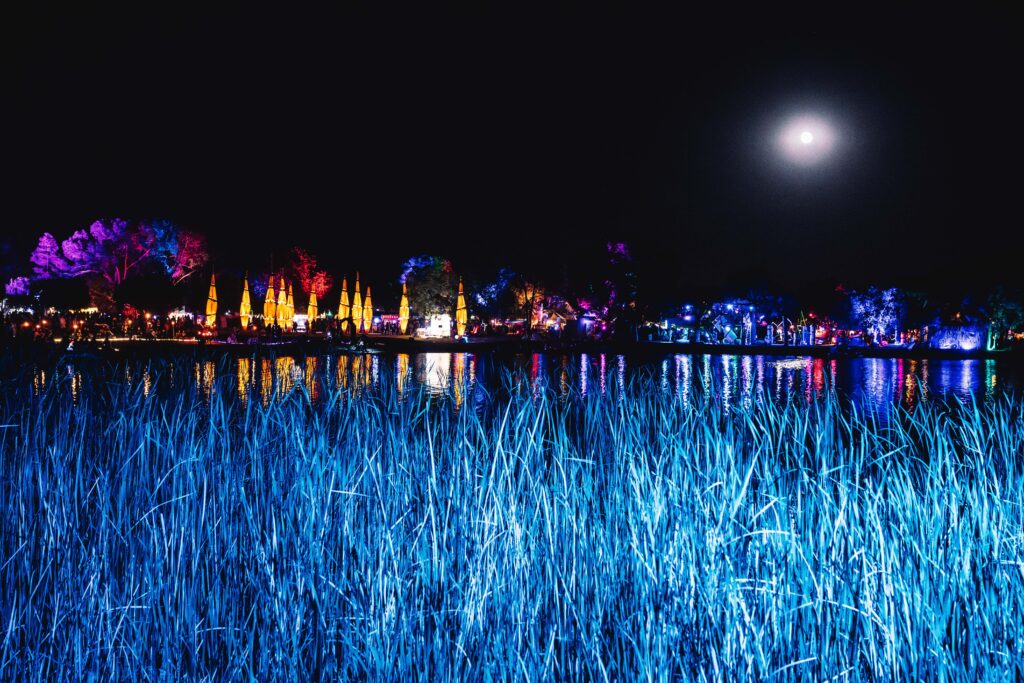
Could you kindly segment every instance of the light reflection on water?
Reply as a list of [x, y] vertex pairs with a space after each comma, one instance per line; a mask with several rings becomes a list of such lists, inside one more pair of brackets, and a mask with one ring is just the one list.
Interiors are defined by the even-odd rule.
[[[159, 382], [173, 390], [183, 369], [197, 391], [206, 401], [218, 391], [218, 380], [232, 382], [221, 388], [244, 402], [257, 398], [264, 407], [301, 387], [314, 405], [336, 388], [352, 396], [392, 386], [401, 398], [422, 387], [429, 396], [451, 400], [457, 409], [467, 402], [478, 402], [503, 384], [502, 374], [508, 372], [517, 391], [527, 390], [534, 396], [547, 389], [564, 399], [588, 397], [595, 389], [602, 397], [608, 393], [609, 381], [621, 390], [632, 377], [649, 377], [660, 390], [687, 404], [697, 397], [718, 400], [724, 407], [747, 406], [759, 399], [815, 401], [832, 388], [862, 404], [913, 407], [938, 395], [993, 400], [1005, 390], [1021, 388], [1020, 368], [1001, 367], [997, 360], [828, 359], [757, 356], [672, 355], [651, 361], [632, 361], [622, 354], [530, 355], [501, 359], [468, 353], [373, 354], [353, 355], [343, 353], [294, 357], [193, 360], [185, 367], [171, 361], [158, 374], [147, 364], [124, 364], [117, 379], [132, 387], [138, 383], [144, 397], [150, 397]], [[83, 393], [83, 369], [70, 364], [52, 370], [35, 367], [30, 382], [37, 396], [58, 378], [76, 403]]]

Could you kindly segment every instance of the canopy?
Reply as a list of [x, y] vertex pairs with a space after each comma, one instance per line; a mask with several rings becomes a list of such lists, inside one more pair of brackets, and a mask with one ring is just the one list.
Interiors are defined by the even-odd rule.
[[359, 277], [358, 272], [356, 275], [353, 301], [352, 312], [352, 317], [355, 330], [354, 330], [358, 335], [362, 330], [363, 306], [360, 290]]
[[274, 323], [276, 319], [276, 305], [274, 287], [273, 276], [269, 276], [268, 283], [263, 308], [264, 325], [268, 326]]
[[400, 334], [406, 334], [409, 318], [410, 311], [407, 293], [407, 285], [403, 281], [402, 295], [399, 310], [399, 326]]
[[241, 324], [243, 328], [247, 328], [249, 324], [251, 315], [251, 310], [250, 297], [247, 279], [247, 273], [243, 280], [243, 292], [239, 312]]
[[465, 335], [468, 319], [468, 314], [465, 299], [462, 280], [460, 276], [456, 312], [456, 324], [457, 336], [461, 337]]
[[373, 311], [371, 295], [371, 288], [367, 285], [365, 301], [363, 308], [363, 331], [367, 333], [371, 332], [373, 324]]
[[311, 325], [313, 320], [318, 316], [318, 302], [315, 290], [311, 292], [307, 309], [307, 328]]
[[206, 312], [206, 322], [208, 326], [213, 327], [216, 325], [217, 304], [217, 298], [215, 280], [215, 275], [211, 274], [211, 280], [205, 312]]
[[349, 320], [351, 313], [349, 302], [349, 298], [347, 286], [347, 279], [343, 277], [341, 291], [338, 313], [342, 333], [346, 333], [348, 328]]

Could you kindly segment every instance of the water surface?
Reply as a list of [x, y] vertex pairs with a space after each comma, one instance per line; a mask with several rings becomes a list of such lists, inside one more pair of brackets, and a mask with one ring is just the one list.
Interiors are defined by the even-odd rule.
[[[670, 394], [685, 402], [698, 396], [730, 407], [760, 400], [816, 400], [831, 389], [859, 404], [887, 411], [892, 405], [912, 409], [924, 401], [952, 399], [990, 401], [1007, 392], [1017, 392], [1023, 384], [1021, 368], [1001, 360], [918, 360], [863, 358], [824, 359], [799, 357], [673, 354], [659, 359], [634, 359], [620, 354], [538, 354], [507, 356], [465, 353], [373, 354], [357, 355], [342, 353], [298, 356], [204, 359], [185, 357], [117, 363], [60, 363], [52, 367], [34, 366], [30, 380], [36, 396], [50, 389], [77, 399], [113, 381], [139, 387], [145, 397], [152, 392], [170, 396], [186, 388], [203, 393], [228, 392], [241, 400], [267, 404], [300, 389], [315, 406], [338, 388], [352, 396], [392, 389], [403, 395], [422, 389], [434, 398], [453, 402], [456, 407], [488, 401], [507, 387], [536, 393], [547, 389], [566, 401], [604, 395], [630, 381], [647, 381], [652, 390]], [[25, 380], [7, 377], [6, 383]]]

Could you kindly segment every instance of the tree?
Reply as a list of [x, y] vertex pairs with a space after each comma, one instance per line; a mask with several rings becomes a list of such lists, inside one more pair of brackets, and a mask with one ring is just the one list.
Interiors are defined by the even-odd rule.
[[403, 271], [399, 281], [408, 285], [410, 307], [415, 314], [426, 317], [453, 312], [456, 303], [458, 279], [455, 275], [450, 261], [438, 256], [423, 255], [409, 258], [403, 265]]
[[990, 350], [995, 348], [1008, 330], [1014, 330], [1024, 328], [1024, 303], [1008, 296], [1003, 288], [999, 287], [990, 294], [986, 303], [985, 311], [988, 315], [991, 327], [989, 346]]
[[632, 256], [627, 244], [620, 242], [616, 243], [610, 242], [606, 244], [608, 260], [608, 276], [605, 283], [608, 288], [608, 307], [612, 310], [616, 309], [623, 310], [636, 302], [638, 293], [637, 279]]
[[78, 230], [60, 243], [49, 231], [42, 235], [31, 257], [36, 279], [65, 279], [82, 278], [86, 280], [94, 304], [112, 307], [114, 290], [135, 275], [161, 273], [169, 278], [172, 284], [180, 284], [207, 262], [205, 239], [199, 234], [181, 229], [168, 220], [137, 222], [116, 218], [94, 221], [87, 230]]
[[170, 275], [173, 286], [179, 284], [202, 268], [208, 262], [208, 254], [205, 236], [195, 232], [182, 230], [177, 233], [177, 249], [171, 261]]
[[293, 247], [290, 253], [289, 269], [291, 273], [298, 282], [302, 291], [308, 294], [315, 291], [318, 297], [322, 298], [333, 287], [333, 279], [327, 271], [319, 267], [318, 260], [314, 253], [301, 247]]
[[5, 295], [29, 295], [29, 278], [23, 276], [19, 276], [10, 279], [5, 286]]
[[638, 290], [637, 277], [632, 256], [627, 244], [622, 242], [608, 242], [606, 246], [608, 259], [608, 276], [605, 282], [608, 292], [608, 314], [614, 323], [614, 331], [617, 336], [624, 338], [637, 339], [638, 329], [642, 320], [642, 314], [638, 302]]
[[519, 275], [511, 280], [509, 285], [513, 298], [513, 307], [516, 315], [525, 318], [527, 331], [531, 330], [536, 321], [541, 315], [546, 297], [546, 291], [543, 285], [539, 283], [537, 279]]
[[856, 291], [850, 292], [851, 308], [851, 313], [855, 322], [860, 328], [876, 338], [887, 333], [890, 329], [894, 329], [902, 314], [904, 306], [902, 293], [897, 288], [881, 289], [872, 287], [862, 294]]
[[55, 237], [50, 232], [45, 232], [40, 238], [37, 246], [33, 252], [30, 259], [33, 264], [33, 272], [38, 279], [49, 279], [55, 277], [64, 277], [68, 268], [66, 262], [62, 259], [60, 246]]
[[512, 310], [510, 284], [517, 274], [509, 268], [500, 268], [494, 280], [484, 283], [479, 283], [473, 287], [473, 297], [478, 311], [490, 317], [503, 317], [507, 311]]

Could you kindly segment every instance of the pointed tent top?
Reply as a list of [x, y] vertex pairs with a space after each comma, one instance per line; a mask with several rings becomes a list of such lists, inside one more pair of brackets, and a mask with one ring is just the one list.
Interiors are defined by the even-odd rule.
[[468, 319], [468, 313], [465, 300], [462, 280], [460, 276], [457, 300], [456, 317], [456, 330], [457, 336], [461, 337], [465, 336]]
[[250, 320], [252, 310], [251, 309], [249, 290], [247, 279], [247, 273], [246, 271], [243, 281], [243, 290], [241, 302], [239, 310], [240, 321], [242, 324], [243, 328], [247, 328]]
[[407, 286], [404, 281], [399, 311], [399, 330], [401, 334], [406, 334], [409, 318], [410, 311], [407, 293]]
[[207, 321], [207, 325], [211, 327], [215, 326], [216, 322], [217, 304], [217, 296], [214, 276], [211, 272], [211, 281], [208, 293], [208, 297], [205, 310]]

